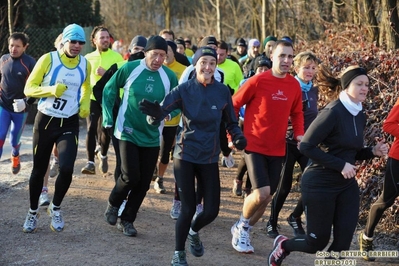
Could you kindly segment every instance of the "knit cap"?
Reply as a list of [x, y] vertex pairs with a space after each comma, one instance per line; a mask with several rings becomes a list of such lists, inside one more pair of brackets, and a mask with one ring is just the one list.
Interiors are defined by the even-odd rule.
[[277, 38], [274, 36], [270, 36], [272, 35], [268, 36], [264, 39], [263, 43], [263, 47], [265, 47], [267, 43], [267, 42], [272, 41], [277, 41]]
[[176, 54], [177, 50], [177, 46], [175, 42], [169, 41], [167, 41], [167, 45], [170, 46], [173, 51], [174, 54]]
[[237, 46], [240, 46], [247, 47], [247, 43], [246, 43], [245, 39], [241, 38], [239, 38], [237, 42]]
[[129, 46], [129, 50], [132, 50], [134, 46], [146, 47], [147, 41], [147, 39], [145, 37], [140, 35], [136, 35], [132, 40]]
[[203, 56], [211, 56], [215, 58], [217, 61], [217, 55], [216, 50], [210, 47], [205, 47], [207, 46], [198, 48], [194, 55], [193, 60], [193, 65], [195, 66], [198, 60]]
[[146, 52], [157, 49], [164, 50], [167, 54], [168, 46], [168, 45], [165, 39], [160, 36], [151, 36], [148, 40], [144, 50]]
[[259, 46], [260, 46], [260, 44], [259, 40], [255, 39], [251, 39], [249, 42], [248, 47]]
[[178, 44], [183, 45], [184, 49], [186, 48], [186, 44], [184, 40], [179, 38], [175, 40], [175, 44]]
[[75, 24], [71, 24], [64, 28], [62, 38], [62, 44], [64, 44], [68, 41], [75, 41], [86, 42], [85, 35], [83, 28], [79, 25]]

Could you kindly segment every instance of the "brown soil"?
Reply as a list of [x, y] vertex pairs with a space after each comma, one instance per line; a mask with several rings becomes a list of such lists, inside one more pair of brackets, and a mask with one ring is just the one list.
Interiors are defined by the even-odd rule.
[[[116, 227], [108, 225], [104, 220], [103, 214], [107, 204], [107, 199], [114, 183], [112, 172], [115, 164], [112, 147], [109, 154], [110, 172], [106, 175], [81, 175], [80, 170], [86, 162], [84, 144], [85, 132], [83, 124], [81, 128], [79, 151], [72, 184], [62, 204], [66, 228], [60, 233], [52, 232], [49, 226], [50, 220], [43, 206], [40, 211], [38, 230], [32, 234], [22, 233], [22, 227], [29, 205], [28, 180], [32, 166], [32, 156], [30, 150], [32, 126], [27, 124], [22, 141], [24, 147], [21, 152], [22, 170], [18, 175], [10, 175], [10, 160], [6, 158], [10, 153], [4, 152], [0, 167], [0, 241], [0, 265], [169, 265], [174, 249], [174, 235], [175, 221], [170, 218], [169, 213], [173, 196], [173, 177], [169, 166], [165, 182], [167, 194], [156, 194], [152, 188], [148, 192], [140, 210], [135, 225], [138, 232], [137, 238], [124, 236]], [[220, 167], [222, 187], [220, 213], [216, 220], [200, 232], [205, 248], [204, 256], [197, 258], [188, 253], [187, 258], [189, 265], [266, 265], [268, 256], [274, 241], [267, 237], [264, 230], [266, 223], [263, 219], [255, 225], [251, 238], [256, 253], [249, 255], [240, 254], [232, 248], [230, 228], [240, 215], [243, 199], [232, 196], [231, 189], [236, 168], [230, 169]], [[294, 191], [289, 197], [280, 215], [280, 233], [290, 237], [294, 233], [285, 221], [300, 194]], [[293, 253], [284, 260], [283, 265], [315, 265], [315, 254]], [[372, 266], [389, 265], [399, 265], [399, 259], [379, 259]], [[50, 196], [53, 192], [55, 179], [50, 179], [49, 184]], [[355, 235], [351, 249], [358, 250], [358, 244]], [[359, 265], [370, 265], [359, 258], [355, 262]], [[269, 208], [263, 218], [268, 219]], [[237, 163], [240, 157], [236, 153], [235, 158]], [[392, 245], [386, 248], [399, 249]], [[9, 146], [8, 141], [5, 146]]]

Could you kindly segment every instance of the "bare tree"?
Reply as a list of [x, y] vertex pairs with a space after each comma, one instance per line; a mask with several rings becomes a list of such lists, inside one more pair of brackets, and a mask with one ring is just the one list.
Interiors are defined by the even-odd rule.
[[12, 0], [8, 0], [8, 22], [9, 34], [11, 35], [14, 30], [13, 27], [13, 22], [12, 24], [13, 18], [13, 2]]
[[224, 39], [223, 38], [223, 34], [221, 22], [221, 13], [220, 4], [220, 0], [208, 0], [211, 4], [216, 10], [216, 19], [217, 37], [220, 40]]
[[171, 29], [171, 5], [170, 0], [162, 0], [163, 5], [165, 14], [165, 28]]
[[370, 39], [373, 41], [377, 41], [377, 46], [379, 43], [379, 30], [375, 9], [375, 5], [373, 1], [374, 0], [363, 0], [364, 4], [366, 20], [368, 24], [368, 27], [370, 35]]
[[397, 0], [381, 0], [382, 16], [381, 23], [381, 27], [382, 31], [380, 37], [380, 43], [383, 44], [385, 39], [386, 49], [396, 49], [399, 45], [399, 41], [397, 29], [399, 24], [397, 4]]

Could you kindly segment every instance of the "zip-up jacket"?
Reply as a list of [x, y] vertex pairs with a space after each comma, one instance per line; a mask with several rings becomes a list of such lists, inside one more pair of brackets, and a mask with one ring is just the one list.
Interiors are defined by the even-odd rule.
[[163, 111], [165, 116], [174, 110], [180, 109], [182, 114], [183, 128], [177, 137], [174, 152], [174, 157], [178, 159], [200, 164], [206, 164], [218, 162], [220, 150], [220, 137], [219, 135], [220, 125], [222, 121], [226, 123], [226, 128], [233, 139], [238, 135], [242, 134], [237, 121], [232, 104], [231, 95], [229, 89], [221, 83], [215, 80], [210, 84], [201, 84], [195, 77], [173, 89], [165, 98], [161, 105]]
[[364, 138], [363, 134], [366, 122], [365, 113], [359, 112], [355, 117], [346, 109], [340, 100], [335, 100], [326, 106], [308, 128], [300, 145], [300, 151], [306, 156], [311, 159], [311, 167], [325, 168], [333, 170], [340, 173], [343, 169], [346, 162], [354, 165], [357, 160], [363, 160], [373, 158], [374, 156], [370, 147], [364, 148]]
[[[14, 113], [13, 104], [13, 99], [24, 99], [25, 97], [24, 90], [25, 84], [36, 63], [35, 59], [30, 56], [23, 53], [21, 57], [17, 58], [12, 58], [10, 54], [3, 55], [0, 59], [0, 106], [9, 111]], [[33, 97], [29, 103], [35, 102]]]

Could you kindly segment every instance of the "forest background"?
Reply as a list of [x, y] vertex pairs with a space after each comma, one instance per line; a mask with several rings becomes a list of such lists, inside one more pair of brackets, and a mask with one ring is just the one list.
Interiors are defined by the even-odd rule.
[[[109, 29], [115, 40], [119, 40], [126, 48], [137, 33], [146, 36], [158, 34], [161, 29], [170, 28], [175, 32], [176, 36], [189, 37], [195, 45], [201, 36], [213, 35], [234, 45], [237, 38], [255, 38], [262, 40], [269, 35], [280, 37], [287, 35], [294, 39], [295, 51], [312, 50], [333, 73], [338, 73], [347, 66], [357, 64], [367, 68], [372, 82], [368, 100], [363, 106], [368, 116], [365, 145], [372, 145], [377, 137], [385, 137], [390, 144], [394, 139], [381, 131], [382, 123], [398, 97], [399, 51], [399, 35], [398, 0], [258, 0], [192, 0], [188, 1], [176, 0], [71, 0], [67, 1], [51, 0], [0, 0], [0, 54], [8, 53], [7, 39], [11, 32], [24, 31], [31, 37], [27, 53], [38, 59], [41, 55], [53, 49], [54, 40], [67, 24], [76, 23], [84, 26], [88, 38], [93, 27], [102, 24]], [[385, 168], [386, 158], [360, 163], [357, 177], [361, 192], [360, 196], [361, 204], [359, 227], [364, 226], [371, 205], [381, 193]], [[397, 241], [399, 232], [399, 199], [386, 211], [378, 228], [380, 234]], [[85, 52], [89, 52], [93, 49], [88, 41], [85, 46]]]

